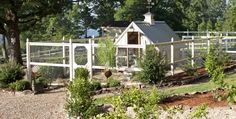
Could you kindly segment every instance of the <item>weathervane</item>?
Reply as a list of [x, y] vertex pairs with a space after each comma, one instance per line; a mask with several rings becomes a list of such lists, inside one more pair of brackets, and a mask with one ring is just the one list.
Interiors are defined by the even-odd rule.
[[148, 12], [150, 12], [152, 7], [154, 4], [152, 1], [153, 0], [147, 0], [148, 4], [147, 9], [148, 7]]

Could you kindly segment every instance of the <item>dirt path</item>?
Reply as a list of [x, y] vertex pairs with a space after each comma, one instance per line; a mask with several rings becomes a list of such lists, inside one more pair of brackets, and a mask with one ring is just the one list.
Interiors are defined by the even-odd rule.
[[65, 119], [66, 116], [63, 108], [64, 108], [65, 99], [66, 95], [65, 93], [65, 89], [61, 88], [63, 89], [59, 89], [48, 92], [43, 94], [34, 95], [28, 94], [30, 95], [17, 94], [15, 95], [11, 93], [0, 92], [0, 119]]

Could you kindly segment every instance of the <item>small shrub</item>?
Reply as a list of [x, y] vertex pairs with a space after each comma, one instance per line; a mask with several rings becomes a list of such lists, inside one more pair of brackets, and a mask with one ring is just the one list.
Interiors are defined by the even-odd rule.
[[141, 81], [143, 82], [152, 83], [150, 84], [155, 84], [164, 80], [166, 74], [168, 69], [167, 67], [167, 63], [165, 58], [161, 53], [156, 50], [154, 46], [151, 46], [147, 48], [146, 55], [145, 55], [143, 60], [140, 61], [140, 65], [143, 70], [141, 71], [139, 76]]
[[197, 72], [197, 66], [195, 62], [193, 66], [192, 65], [192, 58], [191, 54], [187, 52], [187, 56], [188, 60], [187, 60], [186, 64], [185, 64], [181, 67], [184, 72], [185, 72], [190, 76], [197, 76], [198, 75]]
[[0, 85], [4, 85], [3, 86], [11, 83], [21, 79], [22, 77], [22, 69], [20, 65], [13, 61], [10, 61], [6, 63], [1, 65], [0, 68]]
[[30, 88], [30, 83], [28, 81], [22, 80], [20, 80], [9, 84], [9, 87], [17, 91], [22, 91]]
[[201, 104], [203, 105], [198, 106], [195, 111], [194, 110], [191, 114], [191, 119], [196, 118], [200, 119], [207, 118], [207, 114], [208, 114], [207, 110], [208, 106], [205, 104]]
[[75, 76], [76, 80], [78, 78], [88, 79], [89, 75], [89, 71], [87, 69], [83, 68], [77, 68], [75, 71]]
[[95, 90], [99, 90], [102, 89], [101, 83], [98, 81], [92, 81], [91, 84], [91, 89], [95, 91]]
[[76, 79], [72, 82], [71, 82], [67, 88], [70, 94], [71, 95], [67, 98], [65, 108], [70, 117], [74, 117], [89, 118], [95, 115], [96, 110], [95, 110], [92, 97], [91, 95], [91, 91], [90, 84], [87, 79], [79, 78], [77, 79]]
[[50, 81], [47, 79], [43, 77], [40, 77], [36, 79], [35, 83], [38, 84], [43, 85], [44, 88], [47, 88]]
[[121, 85], [120, 81], [116, 80], [114, 80], [114, 79], [110, 77], [111, 78], [108, 78], [107, 82], [108, 80], [107, 85], [109, 87], [116, 87]]

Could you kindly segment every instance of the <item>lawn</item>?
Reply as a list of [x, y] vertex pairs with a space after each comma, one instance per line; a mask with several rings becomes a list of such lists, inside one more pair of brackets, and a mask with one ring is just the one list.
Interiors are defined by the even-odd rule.
[[[213, 90], [217, 88], [218, 88], [218, 86], [209, 81], [209, 82], [204, 83], [194, 84], [187, 85], [175, 87], [165, 88], [160, 89], [160, 91], [164, 93], [165, 94], [172, 95], [181, 94], [197, 92], [208, 91]], [[98, 104], [110, 104], [112, 101], [112, 97], [114, 96], [105, 96], [107, 97], [96, 98], [95, 103]], [[236, 86], [236, 74], [230, 74], [225, 77], [225, 81], [228, 83], [235, 84]]]

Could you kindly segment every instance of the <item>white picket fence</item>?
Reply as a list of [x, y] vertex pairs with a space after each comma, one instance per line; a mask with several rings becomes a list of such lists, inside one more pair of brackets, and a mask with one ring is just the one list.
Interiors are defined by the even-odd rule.
[[[28, 71], [27, 75], [29, 79], [31, 78], [32, 66], [45, 66], [62, 67], [66, 67], [70, 69], [70, 80], [72, 80], [74, 76], [74, 72], [76, 68], [80, 67], [87, 68], [90, 72], [90, 77], [94, 76], [93, 75], [93, 69], [105, 69], [105, 66], [97, 66], [93, 64], [95, 57], [95, 50], [98, 46], [97, 42], [96, 44], [91, 38], [88, 43], [74, 43], [70, 39], [69, 42], [54, 43], [38, 42], [31, 42], [27, 39], [26, 47], [27, 55], [26, 53], [27, 59], [26, 57], [27, 63], [27, 71]], [[195, 59], [199, 57], [195, 55], [196, 51], [199, 50], [198, 44], [199, 45], [204, 45], [204, 46], [208, 53], [211, 44], [214, 41], [218, 42], [223, 45], [227, 53], [236, 53], [236, 51], [232, 50], [228, 50], [236, 43], [236, 37], [230, 36], [221, 37], [217, 37], [201, 36], [203, 37], [195, 36], [185, 36], [182, 41], [175, 41], [172, 38], [172, 42], [166, 42], [154, 44], [158, 47], [162, 46], [166, 46], [170, 47], [170, 51], [168, 52], [171, 56], [169, 60], [170, 62], [170, 71], [171, 75], [175, 75], [175, 64], [182, 61], [189, 60], [185, 57], [180, 58], [182, 59], [175, 60], [175, 50], [176, 45], [180, 45], [185, 46], [179, 49], [183, 51], [186, 50], [186, 45], [187, 43], [187, 47], [191, 50], [191, 64], [194, 65], [195, 61]], [[62, 52], [63, 56], [62, 54], [63, 63], [47, 63], [37, 62], [31, 61], [32, 57], [31, 48], [35, 46], [40, 46], [44, 47], [47, 46], [60, 47], [61, 51], [58, 50], [54, 52]], [[87, 64], [85, 65], [78, 65], [75, 61], [75, 48], [77, 47], [85, 47], [87, 50]], [[123, 48], [127, 49], [131, 48], [142, 49], [143, 53], [145, 54], [146, 49], [147, 45], [120, 45], [115, 47], [118, 49], [119, 48]], [[127, 69], [128, 68], [133, 70], [134, 71], [140, 71], [141, 69], [142, 68], [134, 67], [118, 67], [118, 64], [114, 69], [123, 71]], [[65, 52], [66, 46], [69, 50], [69, 63], [66, 63], [65, 57], [66, 58], [67, 57]], [[48, 51], [40, 51], [39, 56], [48, 54], [52, 53], [53, 52], [46, 50]], [[125, 56], [128, 62], [128, 55], [127, 57]], [[179, 54], [182, 55], [184, 54]]]

